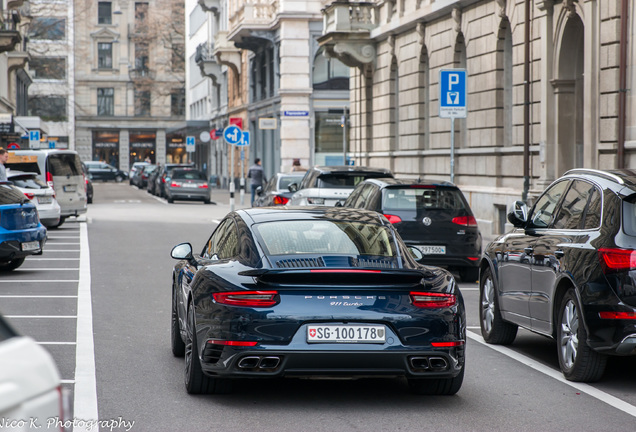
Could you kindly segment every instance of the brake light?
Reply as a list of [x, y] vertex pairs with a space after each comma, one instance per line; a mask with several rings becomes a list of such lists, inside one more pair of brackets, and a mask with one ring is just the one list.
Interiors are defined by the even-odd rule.
[[379, 270], [368, 270], [356, 269], [346, 270], [348, 269], [340, 270], [319, 270], [313, 269], [309, 271], [312, 273], [380, 273], [383, 271]]
[[214, 300], [218, 303], [234, 306], [251, 307], [269, 307], [278, 303], [278, 291], [240, 291], [238, 292], [226, 292], [214, 293], [213, 296]]
[[602, 319], [632, 319], [632, 320], [636, 319], [636, 312], [599, 312], [599, 317]]
[[46, 181], [48, 186], [52, 188], [54, 187], [53, 178], [51, 172], [47, 171], [46, 174]]
[[254, 341], [238, 341], [218, 340], [209, 340], [207, 343], [218, 345], [231, 346], [256, 346], [258, 342]]
[[274, 195], [273, 204], [276, 205], [284, 205], [288, 203], [289, 199], [285, 197], [276, 195], [275, 197]]
[[466, 343], [463, 341], [455, 341], [451, 342], [433, 342], [430, 344], [434, 347], [455, 347], [464, 345]]
[[33, 199], [35, 195], [34, 193], [26, 193], [25, 191], [24, 195], [30, 200], [34, 200]]
[[452, 219], [452, 222], [459, 225], [473, 227], [477, 227], [477, 222], [474, 216], [460, 216]]
[[206, 189], [208, 188], [208, 184], [206, 183], [200, 185], [197, 187], [201, 188]]
[[410, 188], [413, 189], [434, 189], [437, 187], [434, 185], [411, 185]]
[[388, 220], [389, 222], [393, 224], [401, 222], [402, 220], [399, 216], [395, 215], [385, 214], [384, 215]]
[[601, 263], [604, 263], [606, 271], [614, 271], [627, 270], [636, 268], [636, 251], [629, 249], [607, 248], [599, 248], [598, 252]]
[[176, 182], [171, 182], [170, 185], [170, 187], [181, 187], [181, 184]]
[[443, 308], [450, 307], [456, 304], [456, 296], [452, 294], [429, 292], [411, 292], [410, 297], [413, 305], [420, 308]]

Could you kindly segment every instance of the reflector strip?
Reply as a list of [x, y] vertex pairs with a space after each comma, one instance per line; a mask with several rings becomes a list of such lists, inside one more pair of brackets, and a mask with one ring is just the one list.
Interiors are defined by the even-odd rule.
[[353, 270], [310, 270], [311, 273], [380, 273], [383, 271], [379, 270], [361, 270], [355, 269]]
[[236, 341], [216, 340], [208, 340], [207, 343], [212, 344], [228, 346], [256, 346], [258, 342], [254, 341]]
[[434, 347], [452, 347], [461, 346], [465, 344], [465, 341], [455, 341], [451, 342], [435, 342], [430, 344]]

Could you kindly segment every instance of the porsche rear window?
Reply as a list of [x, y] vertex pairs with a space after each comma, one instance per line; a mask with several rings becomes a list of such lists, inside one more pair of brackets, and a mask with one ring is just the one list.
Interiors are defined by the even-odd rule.
[[455, 189], [435, 188], [412, 188], [388, 188], [384, 190], [383, 197], [383, 209], [398, 210], [462, 210], [466, 208], [465, 203], [459, 191]]
[[396, 249], [390, 231], [384, 226], [360, 222], [346, 221], [312, 220], [298, 220], [294, 221], [279, 221], [256, 224], [255, 229], [268, 255], [321, 254], [368, 255], [387, 257], [392, 257], [396, 255]]

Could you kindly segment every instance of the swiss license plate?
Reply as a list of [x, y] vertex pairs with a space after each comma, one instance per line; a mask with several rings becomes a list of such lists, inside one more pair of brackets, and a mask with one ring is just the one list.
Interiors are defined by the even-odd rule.
[[38, 203], [41, 204], [48, 204], [52, 203], [52, 197], [48, 196], [40, 196], [42, 197], [38, 197]]
[[25, 242], [21, 243], [21, 247], [22, 251], [29, 251], [38, 250], [40, 249], [40, 245], [39, 241], [33, 241], [29, 242]]
[[190, 183], [186, 183], [185, 182], [184, 187], [189, 188], [197, 188], [197, 184]]
[[74, 185], [65, 185], [64, 187], [63, 185], [63, 190], [66, 192], [76, 192], [76, 186]]
[[418, 246], [419, 250], [425, 255], [440, 254], [446, 254], [446, 250], [445, 246]]
[[386, 339], [386, 331], [384, 325], [309, 325], [307, 332], [307, 343], [384, 343]]

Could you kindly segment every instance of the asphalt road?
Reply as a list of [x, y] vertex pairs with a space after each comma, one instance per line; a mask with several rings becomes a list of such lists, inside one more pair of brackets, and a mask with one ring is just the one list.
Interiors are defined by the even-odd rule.
[[241, 382], [230, 396], [189, 396], [183, 386], [183, 359], [174, 358], [169, 348], [171, 247], [186, 240], [201, 249], [211, 232], [230, 207], [224, 201], [216, 205], [180, 202], [170, 205], [126, 184], [95, 183], [95, 198], [84, 221], [69, 221], [57, 230], [51, 230], [43, 256], [29, 258], [20, 270], [0, 275], [0, 310], [19, 330], [41, 342], [55, 357], [67, 388], [74, 392], [76, 407], [76, 430], [98, 430], [81, 421], [96, 417], [102, 422], [100, 430], [165, 431], [417, 431], [428, 430], [495, 431], [597, 431], [634, 430], [636, 407], [636, 358], [611, 358], [605, 379], [593, 385], [572, 384], [561, 379], [554, 341], [521, 330], [513, 346], [504, 348], [485, 345], [479, 336], [477, 283], [460, 284], [468, 309], [467, 369], [463, 388], [453, 397], [431, 397], [410, 395], [405, 380], [380, 379], [351, 381], [289, 380]]

